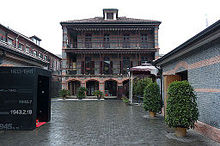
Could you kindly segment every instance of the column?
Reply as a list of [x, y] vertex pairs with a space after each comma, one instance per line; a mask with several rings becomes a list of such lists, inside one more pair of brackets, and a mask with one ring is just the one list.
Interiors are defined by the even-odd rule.
[[62, 89], [67, 89], [68, 87], [65, 79], [67, 64], [67, 54], [65, 50], [67, 47], [67, 28], [65, 27], [63, 27], [63, 39], [62, 54]]
[[118, 93], [117, 98], [120, 99], [121, 99], [123, 94], [123, 83], [118, 83], [118, 86], [117, 95]]
[[105, 82], [101, 81], [99, 81], [99, 89], [102, 93], [103, 91], [104, 97], [105, 95]]
[[129, 81], [129, 99], [130, 103], [133, 103], [133, 78], [134, 80], [133, 74], [134, 73], [130, 72]]
[[158, 32], [159, 26], [156, 26], [154, 29], [154, 48], [158, 50], [155, 52], [155, 59], [159, 58], [159, 49], [158, 36]]

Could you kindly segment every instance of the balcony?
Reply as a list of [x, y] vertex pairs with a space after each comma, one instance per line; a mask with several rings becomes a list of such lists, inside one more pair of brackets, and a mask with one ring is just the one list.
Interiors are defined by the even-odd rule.
[[154, 41], [140, 40], [142, 39], [135, 38], [131, 38], [124, 40], [123, 37], [119, 37], [107, 39], [103, 39], [102, 37], [92, 37], [91, 39], [85, 38], [87, 39], [78, 39], [77, 42], [68, 43], [67, 46], [68, 49], [72, 49], [70, 48], [77, 49], [154, 49]]
[[90, 73], [88, 69], [85, 69], [87, 70], [83, 73], [81, 73], [82, 69], [80, 68], [81, 69], [77, 68], [73, 69], [74, 68], [66, 68], [62, 70], [66, 70], [66, 75], [69, 76], [80, 76], [84, 75], [91, 76], [104, 76], [102, 77], [107, 76], [128, 76], [128, 73], [126, 68], [123, 68], [122, 73], [121, 72], [119, 68], [113, 68], [109, 71], [105, 71], [103, 70], [101, 74], [100, 72], [100, 68], [93, 68], [93, 73]]

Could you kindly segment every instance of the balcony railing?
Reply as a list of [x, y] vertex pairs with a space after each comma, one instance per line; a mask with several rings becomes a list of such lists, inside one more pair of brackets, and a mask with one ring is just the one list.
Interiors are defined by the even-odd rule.
[[143, 49], [154, 48], [154, 42], [152, 41], [137, 41], [133, 40], [129, 41], [118, 40], [114, 41], [102, 41], [104, 40], [90, 41], [78, 40], [77, 42], [69, 43], [67, 44], [67, 48], [72, 48], [83, 49], [87, 48], [104, 49], [109, 49], [107, 48], [114, 49], [127, 49], [132, 48], [132, 49], [136, 48], [137, 49]]
[[121, 69], [117, 68], [112, 68], [112, 69], [108, 71], [104, 71], [104, 69], [101, 74], [100, 72], [100, 68], [95, 68], [93, 69], [93, 73], [90, 73], [89, 70], [87, 70], [84, 72], [82, 73], [81, 71], [83, 70], [80, 68], [74, 68], [76, 69], [69, 68], [67, 68], [63, 70], [66, 70], [66, 75], [82, 75], [80, 74], [87, 75], [126, 75], [128, 74], [127, 69], [128, 68], [123, 68], [122, 72], [121, 73]]

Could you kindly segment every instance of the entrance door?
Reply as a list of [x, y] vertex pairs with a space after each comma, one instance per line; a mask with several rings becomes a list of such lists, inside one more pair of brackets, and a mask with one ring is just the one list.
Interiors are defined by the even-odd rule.
[[88, 96], [93, 96], [93, 92], [96, 90], [99, 90], [99, 82], [97, 81], [89, 81], [86, 83], [87, 95]]
[[164, 113], [166, 117], [166, 113], [167, 101], [168, 98], [167, 93], [168, 87], [170, 84], [171, 83], [175, 81], [180, 81], [181, 79], [182, 78], [178, 75], [168, 75], [164, 76], [164, 109], [165, 107], [164, 111], [165, 109]]
[[105, 96], [117, 96], [117, 82], [115, 81], [106, 81], [105, 84]]

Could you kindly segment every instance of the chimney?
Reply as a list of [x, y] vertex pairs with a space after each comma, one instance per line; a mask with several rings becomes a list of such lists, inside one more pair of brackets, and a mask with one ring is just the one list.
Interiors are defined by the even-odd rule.
[[110, 8], [111, 9], [103, 9], [103, 19], [106, 20], [117, 20], [118, 16], [118, 9], [114, 9]]
[[38, 37], [34, 35], [35, 36], [31, 36], [30, 39], [36, 44], [40, 46], [40, 41], [42, 40]]

